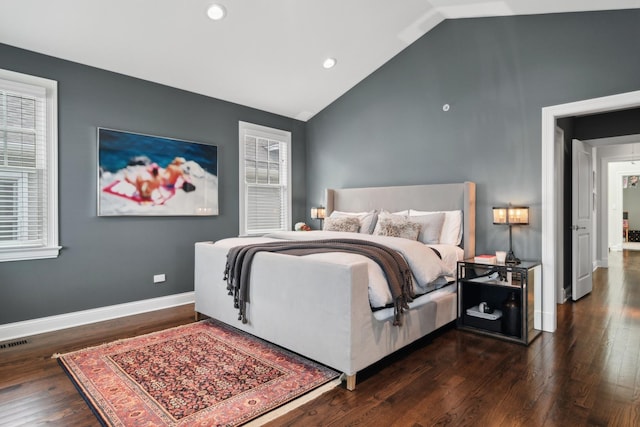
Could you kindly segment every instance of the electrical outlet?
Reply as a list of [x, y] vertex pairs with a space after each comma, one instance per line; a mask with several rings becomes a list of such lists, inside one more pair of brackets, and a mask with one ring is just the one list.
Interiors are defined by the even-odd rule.
[[153, 276], [153, 283], [161, 283], [166, 281], [166, 275], [164, 274], [158, 274]]

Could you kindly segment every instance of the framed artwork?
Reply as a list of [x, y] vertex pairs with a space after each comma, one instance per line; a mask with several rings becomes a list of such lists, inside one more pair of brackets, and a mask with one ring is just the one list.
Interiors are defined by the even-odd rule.
[[623, 189], [640, 187], [640, 176], [636, 175], [632, 175], [628, 176], [623, 176]]
[[217, 146], [201, 143], [103, 128], [97, 128], [98, 156], [98, 206], [97, 211], [99, 216], [175, 216], [198, 215], [218, 215], [218, 179]]

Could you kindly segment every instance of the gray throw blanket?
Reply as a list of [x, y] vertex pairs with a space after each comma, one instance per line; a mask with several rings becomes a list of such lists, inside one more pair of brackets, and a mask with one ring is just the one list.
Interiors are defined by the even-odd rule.
[[224, 278], [227, 282], [227, 289], [234, 298], [234, 307], [239, 309], [239, 320], [246, 324], [246, 306], [252, 259], [256, 253], [265, 251], [299, 256], [325, 252], [345, 252], [358, 254], [368, 257], [377, 263], [385, 274], [394, 303], [394, 325], [402, 325], [402, 313], [413, 299], [411, 271], [405, 259], [396, 251], [383, 245], [373, 242], [354, 239], [324, 239], [326, 240], [303, 241], [288, 241], [264, 243], [233, 247], [228, 251]]

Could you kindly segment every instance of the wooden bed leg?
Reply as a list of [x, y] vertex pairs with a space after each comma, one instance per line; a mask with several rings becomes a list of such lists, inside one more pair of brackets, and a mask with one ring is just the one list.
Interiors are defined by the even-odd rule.
[[354, 375], [346, 375], [346, 386], [347, 390], [351, 391], [355, 390], [356, 384], [356, 374], [352, 374]]
[[195, 311], [194, 314], [195, 312], [195, 322], [197, 322], [201, 320], [201, 316], [199, 312]]

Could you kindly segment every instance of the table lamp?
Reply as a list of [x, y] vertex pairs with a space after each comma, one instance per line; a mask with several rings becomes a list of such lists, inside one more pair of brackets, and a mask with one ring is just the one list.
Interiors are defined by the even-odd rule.
[[326, 215], [326, 211], [325, 207], [320, 206], [322, 207], [312, 207], [311, 210], [311, 218], [314, 219], [318, 219], [320, 222], [320, 229], [324, 228], [323, 227], [323, 221]]
[[514, 255], [512, 248], [512, 225], [529, 225], [529, 208], [521, 206], [518, 207], [512, 206], [506, 207], [493, 207], [493, 224], [502, 225], [509, 225], [509, 250], [506, 257], [505, 262], [513, 264], [519, 264], [520, 260]]

